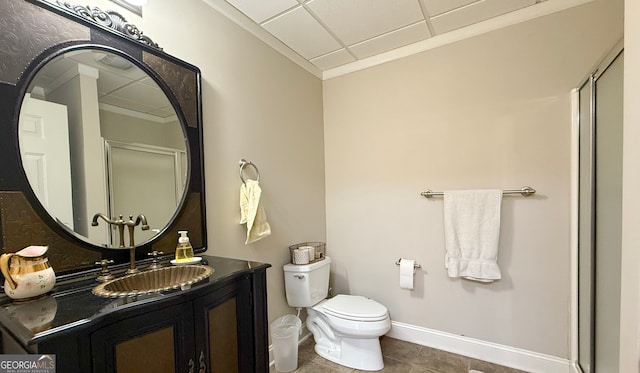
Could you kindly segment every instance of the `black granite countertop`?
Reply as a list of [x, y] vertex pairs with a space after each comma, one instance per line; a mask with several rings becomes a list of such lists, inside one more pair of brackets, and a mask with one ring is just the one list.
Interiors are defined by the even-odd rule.
[[[175, 290], [132, 297], [111, 299], [98, 297], [90, 291], [99, 284], [95, 279], [95, 274], [67, 281], [59, 281], [49, 294], [38, 299], [25, 302], [15, 302], [3, 294], [0, 298], [0, 324], [25, 347], [36, 344], [61, 333], [65, 333], [85, 327], [90, 327], [107, 319], [114, 313], [132, 311], [151, 302], [157, 302], [158, 306], [188, 296], [194, 296], [216, 285], [221, 285], [245, 274], [268, 268], [269, 264], [203, 255], [203, 261], [215, 270], [210, 277], [193, 285], [187, 290]], [[167, 261], [161, 262], [165, 265], [172, 265]]]

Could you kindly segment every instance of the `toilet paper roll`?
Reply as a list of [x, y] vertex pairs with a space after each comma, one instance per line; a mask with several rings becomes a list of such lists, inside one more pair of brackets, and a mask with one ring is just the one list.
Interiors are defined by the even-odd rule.
[[297, 249], [301, 250], [306, 251], [308, 256], [309, 262], [315, 260], [315, 248], [311, 246], [302, 246]]
[[293, 261], [294, 259], [294, 264], [308, 264], [309, 262], [309, 258], [307, 250], [305, 250], [295, 249], [294, 251], [293, 249], [294, 256]]
[[404, 289], [414, 289], [414, 267], [415, 261], [410, 259], [404, 259], [404, 258], [400, 260], [400, 287]]

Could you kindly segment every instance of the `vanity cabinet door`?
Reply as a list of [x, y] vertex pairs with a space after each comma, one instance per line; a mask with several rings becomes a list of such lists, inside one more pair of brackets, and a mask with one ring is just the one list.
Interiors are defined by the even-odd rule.
[[135, 373], [146, 372], [163, 373], [186, 372], [197, 373], [194, 348], [194, 339], [193, 310], [191, 301], [181, 304], [161, 309], [113, 323], [93, 333], [91, 337], [91, 345], [93, 361], [93, 373]]
[[248, 278], [244, 278], [234, 283], [230, 284], [194, 301], [194, 312], [196, 328], [196, 352], [199, 358], [198, 367], [202, 372], [213, 373], [235, 373], [254, 372], [254, 364], [252, 332], [253, 324], [251, 320], [250, 299], [251, 291]]

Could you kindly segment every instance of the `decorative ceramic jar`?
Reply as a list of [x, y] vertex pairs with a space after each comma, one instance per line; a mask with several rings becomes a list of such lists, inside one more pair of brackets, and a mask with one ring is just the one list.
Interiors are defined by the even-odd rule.
[[10, 298], [24, 300], [37, 297], [50, 291], [55, 284], [56, 278], [54, 271], [45, 255], [49, 246], [30, 246], [15, 253], [2, 254], [0, 257], [0, 269], [5, 278], [4, 287], [4, 291]]

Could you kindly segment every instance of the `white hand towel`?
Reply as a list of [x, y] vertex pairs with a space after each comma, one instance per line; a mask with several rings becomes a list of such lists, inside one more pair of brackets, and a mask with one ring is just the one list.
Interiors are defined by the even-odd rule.
[[500, 226], [500, 213], [502, 197], [502, 190], [458, 190], [458, 191], [444, 191], [444, 223], [446, 252], [445, 261], [445, 266], [450, 277], [461, 277], [472, 280], [484, 282], [490, 282], [502, 278], [497, 262]]
[[247, 236], [245, 244], [249, 244], [257, 241], [271, 234], [270, 224], [267, 221], [266, 214], [260, 199], [261, 195], [261, 190], [258, 181], [249, 179], [241, 185], [240, 194], [240, 209], [241, 215], [240, 220], [240, 224], [246, 224], [247, 232]]

